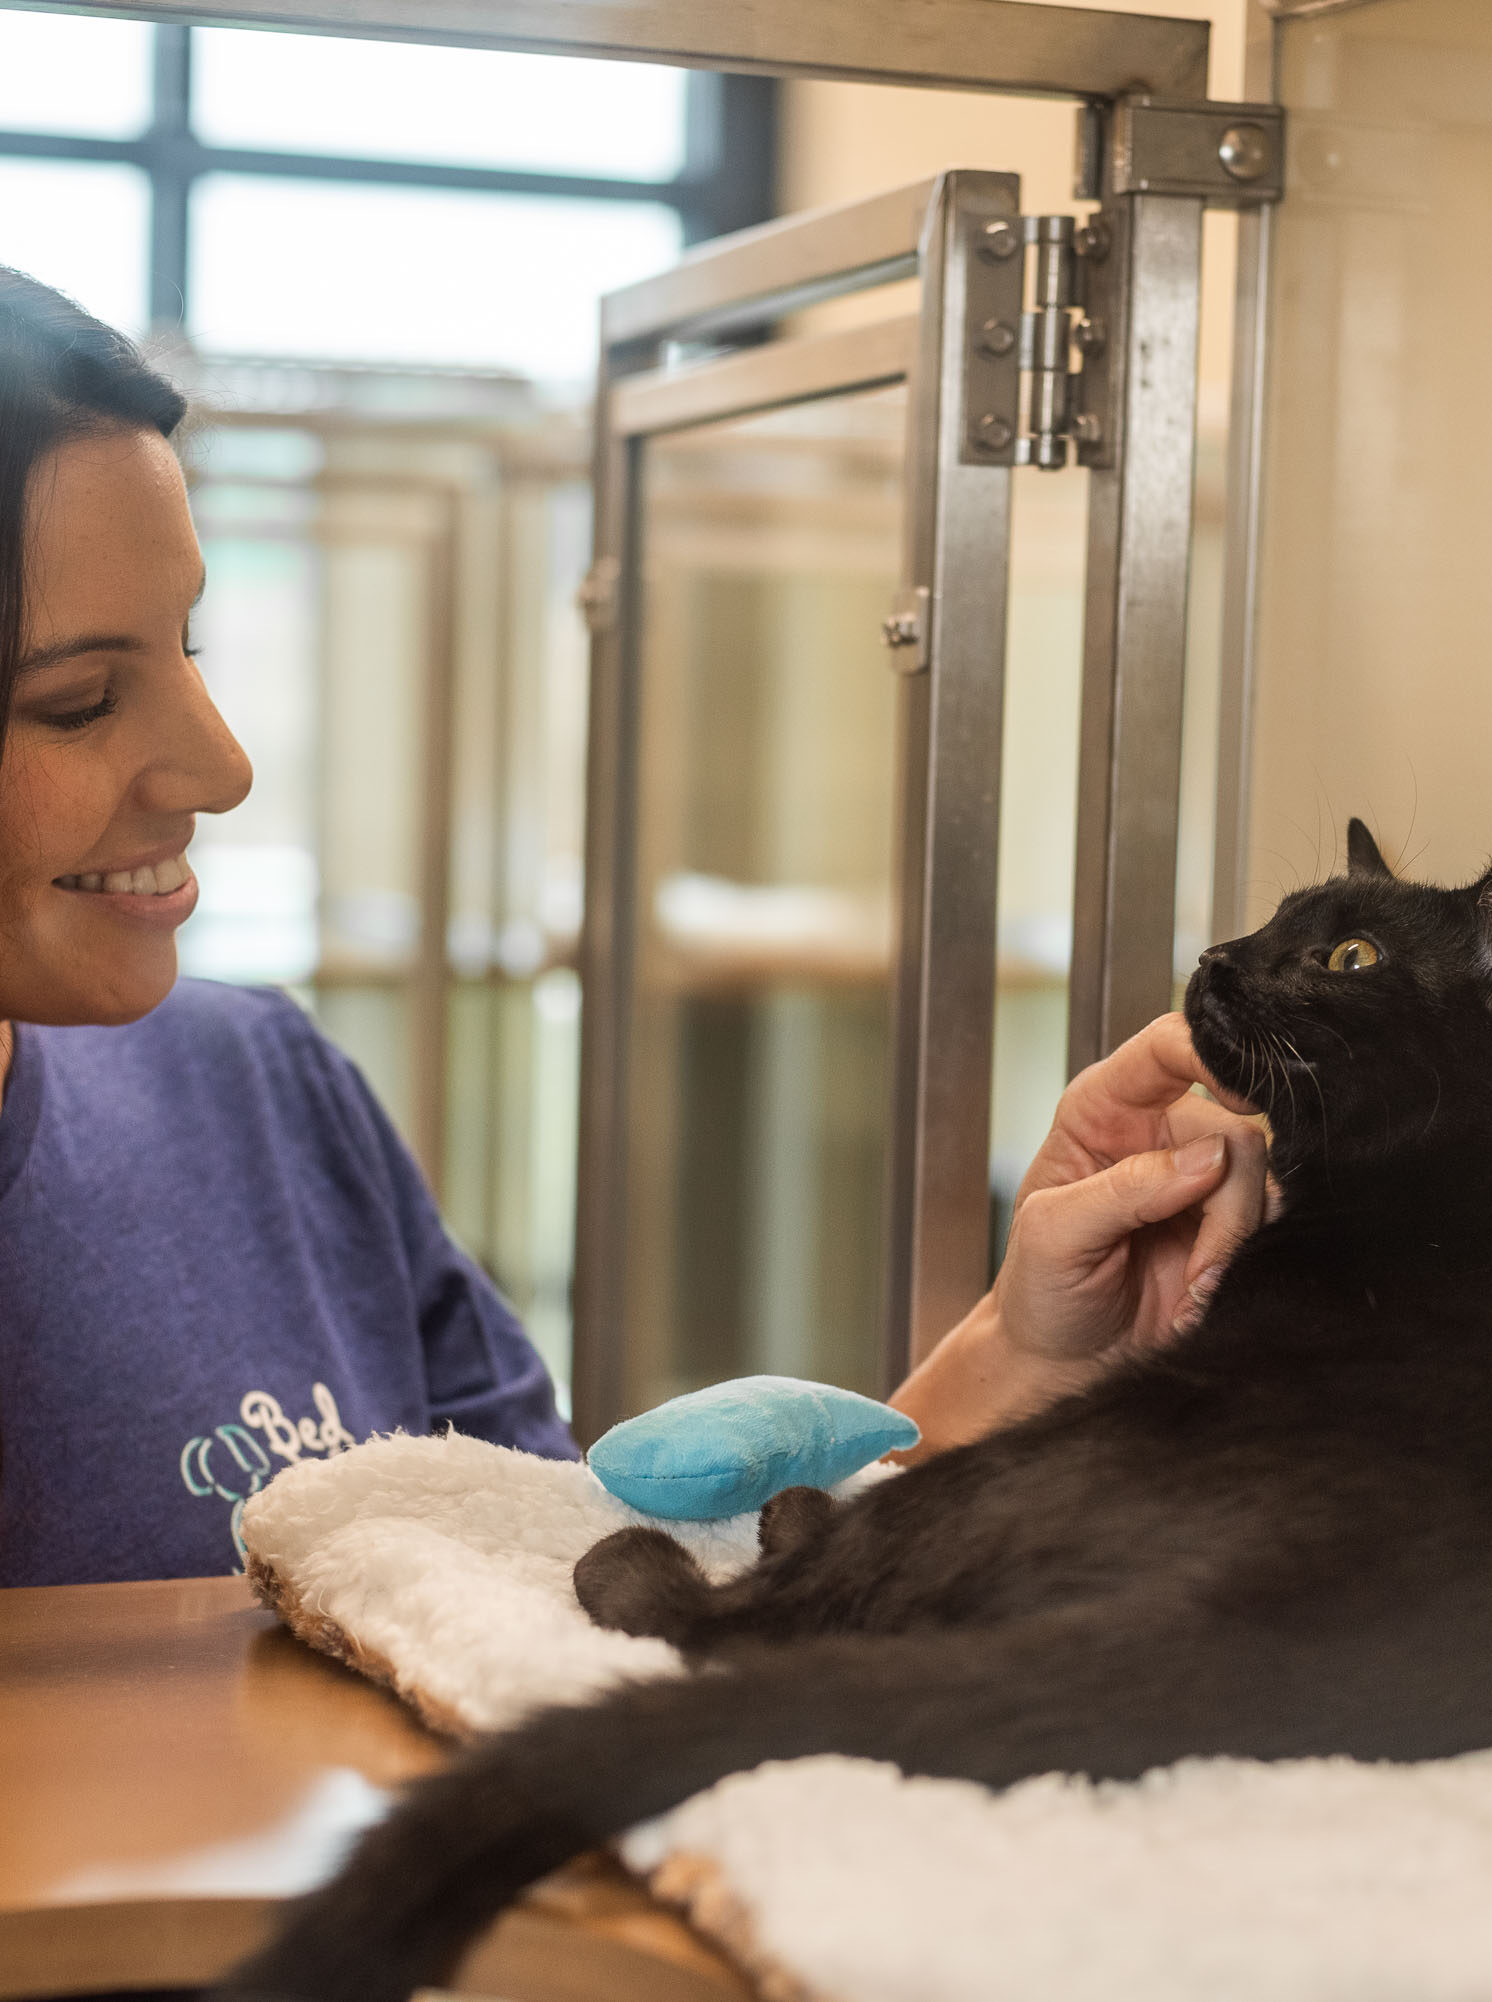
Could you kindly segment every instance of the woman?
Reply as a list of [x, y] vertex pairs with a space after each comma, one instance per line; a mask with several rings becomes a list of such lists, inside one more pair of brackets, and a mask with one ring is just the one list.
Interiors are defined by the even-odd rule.
[[[419, 1174], [356, 1072], [283, 997], [176, 979], [174, 935], [197, 898], [186, 854], [196, 813], [228, 811], [249, 788], [248, 763], [211, 704], [192, 660], [187, 629], [203, 571], [170, 438], [183, 404], [125, 341], [34, 280], [0, 270], [0, 1586], [200, 1574], [234, 1569], [242, 1503], [281, 1467], [397, 1426], [418, 1432], [442, 1424], [554, 1457], [575, 1454], [541, 1363], [485, 1275], [446, 1238]], [[1262, 1212], [1263, 1144], [1246, 1120], [1185, 1093], [1201, 1074], [1180, 1018], [1170, 1016], [1072, 1086], [1025, 1186], [998, 1286], [897, 1393], [934, 1451], [1033, 1409], [1177, 1325]]]
[[249, 764], [210, 702], [191, 656], [187, 622], [204, 580], [181, 474], [168, 441], [184, 406], [123, 339], [33, 280], [5, 271], [0, 274], [0, 1181], [0, 1585], [191, 1575], [232, 1570], [242, 1502], [282, 1466], [397, 1426], [422, 1431], [443, 1424], [551, 1456], [575, 1455], [542, 1364], [485, 1275], [446, 1238], [418, 1172], [358, 1075], [288, 999], [176, 978], [175, 934], [198, 894], [186, 855], [196, 813], [228, 811], [249, 789]]

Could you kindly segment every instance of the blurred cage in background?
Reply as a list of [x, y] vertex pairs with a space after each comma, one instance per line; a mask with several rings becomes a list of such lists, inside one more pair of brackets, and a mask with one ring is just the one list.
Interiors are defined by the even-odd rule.
[[454, 1233], [503, 1283], [558, 1377], [567, 1377], [579, 990], [573, 963], [580, 911], [586, 680], [584, 630], [573, 601], [588, 558], [590, 505], [584, 420], [545, 410], [519, 381], [240, 362], [203, 367], [196, 386], [203, 414], [185, 444], [192, 500], [211, 580], [196, 627], [207, 685], [256, 766], [256, 785], [242, 809], [201, 823], [192, 854], [203, 896], [179, 940], [185, 973], [289, 986], [362, 1068], [423, 1165]]

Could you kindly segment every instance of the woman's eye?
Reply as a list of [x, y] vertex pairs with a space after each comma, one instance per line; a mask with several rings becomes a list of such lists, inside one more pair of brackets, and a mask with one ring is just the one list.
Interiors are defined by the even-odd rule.
[[1369, 939], [1357, 937], [1339, 942], [1332, 950], [1326, 961], [1327, 969], [1334, 973], [1349, 973], [1367, 969], [1379, 963], [1381, 956], [1378, 948]]
[[50, 727], [64, 731], [78, 731], [114, 713], [119, 702], [113, 691], [108, 691], [95, 703], [85, 708], [46, 716], [43, 720]]

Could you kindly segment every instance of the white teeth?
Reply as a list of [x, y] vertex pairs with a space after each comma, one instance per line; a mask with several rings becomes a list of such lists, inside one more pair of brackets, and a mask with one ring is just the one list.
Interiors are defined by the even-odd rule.
[[145, 866], [132, 871], [92, 872], [59, 877], [55, 880], [60, 887], [91, 892], [156, 896], [168, 895], [181, 888], [189, 879], [191, 871], [183, 854], [154, 866]]

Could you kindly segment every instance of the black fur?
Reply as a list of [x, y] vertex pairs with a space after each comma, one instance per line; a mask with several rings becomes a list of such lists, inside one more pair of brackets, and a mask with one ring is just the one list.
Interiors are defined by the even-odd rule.
[[[1415, 1759], [1492, 1745], [1492, 877], [1454, 892], [1396, 882], [1360, 822], [1352, 825], [1348, 875], [1288, 897], [1262, 931], [1205, 953], [1185, 1004], [1198, 1050], [1219, 1081], [1268, 1110], [1285, 1210], [1242, 1250], [1197, 1329], [1174, 1347], [1015, 1428], [932, 1460], [842, 1506], [792, 1490], [763, 1517], [761, 1561], [742, 1579], [714, 1588], [673, 1540], [648, 1530], [608, 1538], [576, 1567], [581, 1599], [602, 1622], [671, 1638], [710, 1672], [622, 1690], [588, 1707], [551, 1709], [419, 1786], [330, 1885], [293, 1907], [282, 1935], [225, 1994], [393, 2002], [447, 1974], [476, 1930], [542, 1874], [732, 1772], [772, 1758], [836, 1751], [893, 1760], [908, 1772], [967, 1777], [998, 1787], [1051, 1768], [1124, 1778], [1187, 1754]], [[1377, 962], [1332, 973], [1332, 947], [1362, 938]]]

